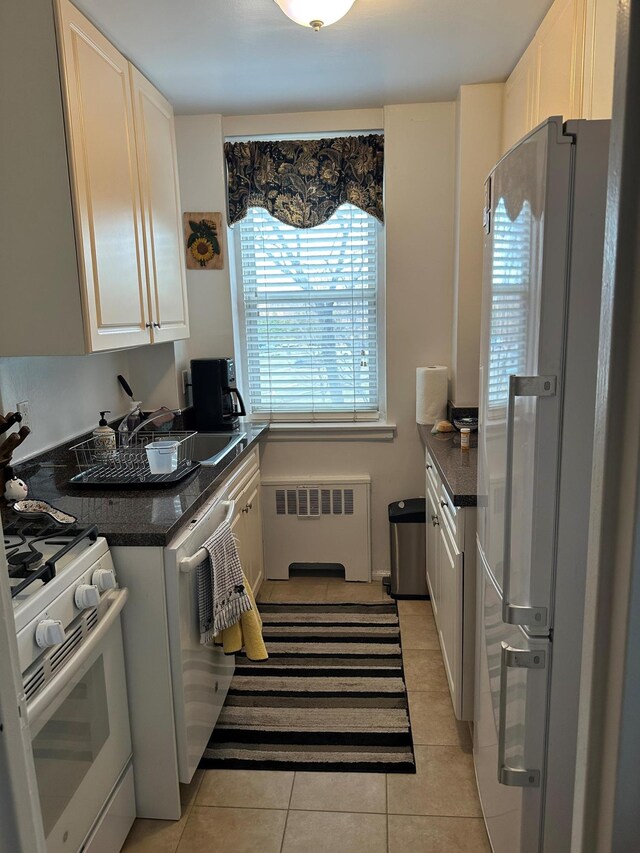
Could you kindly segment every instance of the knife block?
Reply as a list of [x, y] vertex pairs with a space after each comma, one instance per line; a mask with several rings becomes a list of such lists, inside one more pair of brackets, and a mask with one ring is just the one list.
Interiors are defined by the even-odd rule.
[[[20, 446], [30, 433], [29, 427], [25, 426], [21, 426], [18, 431], [10, 434], [0, 445], [0, 503], [4, 504], [4, 494], [7, 477], [7, 469], [11, 466], [13, 453], [18, 446]], [[10, 412], [4, 416], [0, 415], [0, 435], [8, 431], [13, 425], [21, 422], [21, 415]]]

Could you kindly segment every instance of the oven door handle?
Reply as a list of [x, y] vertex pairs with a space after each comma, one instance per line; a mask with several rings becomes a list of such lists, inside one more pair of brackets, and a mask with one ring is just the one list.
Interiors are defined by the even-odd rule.
[[[179, 564], [179, 570], [183, 573], [189, 573], [202, 563], [207, 558], [208, 554], [206, 549], [202, 547], [194, 554], [181, 560]], [[218, 505], [227, 506], [227, 512], [224, 519], [221, 523], [226, 522], [230, 524], [235, 510], [235, 500], [223, 500]]]
[[122, 609], [128, 598], [128, 589], [124, 588], [111, 595], [111, 603], [107, 611], [76, 652], [63, 667], [58, 670], [54, 679], [41, 690], [27, 706], [28, 721], [31, 725], [57, 696], [68, 684], [70, 679], [78, 673], [102, 641], [119, 616]]

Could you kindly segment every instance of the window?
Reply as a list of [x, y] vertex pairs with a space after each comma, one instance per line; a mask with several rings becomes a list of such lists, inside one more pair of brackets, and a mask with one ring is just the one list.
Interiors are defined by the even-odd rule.
[[503, 198], [496, 207], [493, 225], [493, 240], [491, 342], [489, 362], [489, 373], [488, 404], [490, 408], [504, 407], [507, 403], [509, 386], [509, 375], [526, 373], [529, 288], [531, 269], [532, 211], [529, 202], [525, 202], [516, 220], [512, 221], [506, 210]]
[[239, 325], [243, 339], [243, 374], [252, 414], [276, 420], [371, 420], [377, 418], [380, 407], [379, 394], [380, 354], [379, 339], [380, 293], [379, 283], [381, 225], [372, 217], [353, 205], [345, 204], [325, 223], [310, 229], [298, 229], [282, 224], [261, 208], [250, 208], [247, 216], [235, 225]]

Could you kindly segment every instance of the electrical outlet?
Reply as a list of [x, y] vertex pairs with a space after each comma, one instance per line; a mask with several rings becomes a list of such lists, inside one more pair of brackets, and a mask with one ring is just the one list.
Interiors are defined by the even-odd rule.
[[190, 377], [190, 373], [188, 369], [184, 369], [186, 370], [182, 370], [182, 386], [183, 394], [187, 397], [187, 389], [191, 382]]
[[30, 405], [28, 401], [17, 402], [16, 410], [22, 417], [21, 426], [31, 426], [30, 411]]

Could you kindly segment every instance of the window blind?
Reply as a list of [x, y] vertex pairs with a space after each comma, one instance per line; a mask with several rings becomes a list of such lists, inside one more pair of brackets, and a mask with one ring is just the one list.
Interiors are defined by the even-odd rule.
[[282, 224], [261, 208], [250, 208], [247, 216], [234, 227], [239, 255], [241, 287], [241, 307], [244, 317], [246, 379], [252, 412], [276, 419], [324, 420], [373, 418], [378, 413], [378, 236], [380, 227], [374, 218], [352, 205], [344, 205], [325, 223], [310, 229], [298, 229]]
[[496, 207], [492, 225], [493, 236], [491, 342], [489, 362], [488, 393], [488, 406], [493, 407], [506, 406], [508, 398], [509, 375], [526, 373], [527, 344], [529, 316], [529, 283], [531, 271], [531, 247], [532, 215], [530, 205], [526, 201], [517, 219], [513, 222], [507, 214], [503, 198]]

